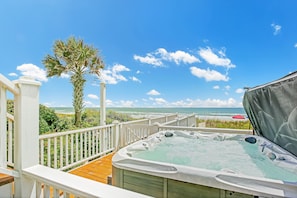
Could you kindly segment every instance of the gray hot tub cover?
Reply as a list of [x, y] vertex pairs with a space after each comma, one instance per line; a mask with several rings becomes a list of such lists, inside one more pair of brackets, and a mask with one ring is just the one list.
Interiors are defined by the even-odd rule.
[[275, 143], [296, 156], [297, 156], [297, 71], [275, 81], [262, 85], [247, 89], [244, 95], [243, 104], [245, 110], [257, 135], [262, 136]]

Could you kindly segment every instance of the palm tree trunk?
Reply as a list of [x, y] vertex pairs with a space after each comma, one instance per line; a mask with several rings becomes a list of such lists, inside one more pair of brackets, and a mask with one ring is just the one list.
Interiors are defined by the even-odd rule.
[[74, 93], [73, 101], [73, 105], [75, 113], [75, 116], [74, 125], [78, 127], [81, 126], [81, 117], [83, 109], [83, 87], [84, 89], [85, 80], [82, 75], [76, 74], [74, 74], [71, 78], [74, 87], [73, 88], [73, 95]]

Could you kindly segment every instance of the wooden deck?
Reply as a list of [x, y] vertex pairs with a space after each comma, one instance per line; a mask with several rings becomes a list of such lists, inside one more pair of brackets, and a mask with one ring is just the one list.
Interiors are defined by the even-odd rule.
[[0, 186], [10, 183], [14, 181], [14, 177], [12, 176], [11, 176], [4, 174], [0, 173]]
[[115, 153], [112, 153], [97, 159], [75, 169], [70, 171], [69, 173], [86, 178], [97, 181], [103, 183], [107, 184], [107, 179], [112, 173], [112, 158], [114, 154]]

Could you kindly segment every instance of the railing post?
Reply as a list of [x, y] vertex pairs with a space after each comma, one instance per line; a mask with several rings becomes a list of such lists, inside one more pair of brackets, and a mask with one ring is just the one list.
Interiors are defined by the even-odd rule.
[[100, 85], [100, 126], [102, 126], [106, 125], [106, 103], [105, 105], [106, 101], [106, 87], [105, 83], [101, 82]]
[[7, 164], [7, 125], [7, 117], [6, 113], [7, 105], [6, 95], [6, 91], [1, 85], [0, 87], [0, 154], [1, 152], [0, 161], [0, 167], [6, 168]]
[[20, 177], [15, 179], [15, 197], [36, 197], [36, 185], [34, 181], [27, 177], [22, 174], [22, 170], [24, 169], [38, 164], [39, 152], [39, 143], [38, 139], [39, 133], [39, 87], [42, 84], [34, 80], [23, 77], [18, 80], [14, 82], [20, 89], [20, 94], [15, 97], [15, 130], [15, 142], [14, 146], [15, 158], [15, 169], [20, 172]]
[[114, 138], [113, 137], [114, 141], [115, 148], [116, 152], [120, 147], [120, 141], [121, 143], [120, 138], [121, 137], [119, 131], [119, 121], [115, 120], [111, 123], [114, 124], [114, 130], [113, 134]]

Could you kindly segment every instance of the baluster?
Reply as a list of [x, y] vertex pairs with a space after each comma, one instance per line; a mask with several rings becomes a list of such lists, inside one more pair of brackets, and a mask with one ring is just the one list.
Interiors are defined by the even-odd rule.
[[95, 141], [96, 135], [95, 137], [96, 131], [94, 130], [92, 130], [92, 147], [91, 145], [92, 151], [92, 155], [95, 155], [96, 151], [95, 153]]
[[64, 167], [63, 166], [63, 136], [60, 136], [60, 168]]
[[99, 136], [100, 142], [100, 153], [104, 152], [103, 151], [103, 137], [102, 132], [103, 134], [103, 129], [101, 129], [100, 132]]
[[54, 168], [57, 169], [57, 137], [54, 137]]
[[66, 167], [69, 163], [69, 156], [68, 151], [69, 145], [68, 147], [69, 142], [68, 141], [68, 136], [70, 135], [66, 135], [65, 146], [65, 165]]
[[44, 165], [44, 142], [43, 138], [40, 142], [40, 164], [43, 165]]
[[88, 156], [87, 157], [91, 156], [92, 145], [91, 138], [91, 131], [86, 132], [88, 133]]
[[80, 158], [82, 161], [83, 157], [83, 135], [84, 134], [80, 133]]
[[75, 152], [76, 157], [76, 161], [80, 160], [78, 159], [79, 157], [79, 145], [78, 138], [79, 134], [75, 134], [75, 144], [76, 154]]
[[71, 152], [70, 150], [71, 154], [71, 165], [73, 163], [74, 159], [74, 150], [73, 146], [74, 140], [73, 139], [73, 135], [72, 133], [70, 137], [71, 139], [71, 144], [70, 142], [71, 146]]
[[96, 150], [96, 154], [99, 153], [99, 131], [97, 128], [95, 135], [96, 133], [96, 147], [95, 145]]
[[13, 133], [12, 135], [13, 131], [13, 122], [10, 118], [8, 121], [8, 163], [9, 165], [13, 165], [13, 156], [12, 158], [13, 154]]
[[86, 131], [84, 134], [84, 159], [87, 158], [87, 146], [88, 136]]
[[52, 167], [51, 164], [51, 140], [49, 137], [47, 140], [47, 157], [48, 157], [47, 161], [47, 165], [48, 167]]
[[39, 198], [44, 197], [43, 190], [43, 185], [41, 184], [42, 183], [37, 181], [36, 184], [36, 197], [41, 197]]

